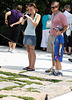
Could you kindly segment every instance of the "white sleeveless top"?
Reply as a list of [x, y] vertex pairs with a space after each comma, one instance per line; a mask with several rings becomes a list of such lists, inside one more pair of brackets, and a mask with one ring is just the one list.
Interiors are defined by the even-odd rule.
[[[24, 35], [29, 35], [36, 36], [35, 29], [35, 28], [32, 24], [30, 19], [28, 17], [27, 21], [27, 25], [26, 29], [24, 33]], [[37, 12], [34, 18], [35, 19], [31, 19], [35, 22], [37, 14]]]

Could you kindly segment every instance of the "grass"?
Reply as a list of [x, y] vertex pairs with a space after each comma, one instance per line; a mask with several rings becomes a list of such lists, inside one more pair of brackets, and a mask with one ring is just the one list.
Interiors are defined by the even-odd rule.
[[0, 74], [4, 74], [8, 76], [17, 76], [15, 77], [21, 76], [15, 73], [7, 72], [0, 71]]
[[24, 73], [29, 71], [22, 71], [18, 73]]
[[3, 90], [12, 90], [12, 89], [20, 86], [10, 86], [8, 87], [7, 87], [0, 89], [0, 91]]
[[29, 87], [31, 88], [27, 88], [26, 92], [36, 92], [40, 93], [40, 91], [35, 90], [36, 88]]
[[18, 75], [25, 77], [23, 78], [27, 78], [35, 80], [46, 81], [45, 79], [39, 77], [29, 76], [20, 74]]
[[0, 71], [0, 74], [8, 75], [9, 76], [13, 76], [17, 78], [29, 78], [35, 80], [36, 80], [36, 79], [41, 81], [45, 81], [45, 79], [37, 77], [29, 76], [19, 74], [8, 72], [6, 72]]
[[21, 88], [27, 84], [17, 83], [19, 82], [14, 82], [15, 84], [19, 84], [20, 85], [20, 89]]
[[[12, 95], [10, 96], [15, 97], [26, 100], [36, 100], [34, 98], [30, 97], [25, 97]], [[0, 98], [7, 97], [9, 96], [7, 95], [0, 95]]]
[[8, 81], [5, 79], [0, 79], [0, 82], [4, 81]]
[[51, 79], [47, 79], [47, 81], [55, 83], [61, 82], [62, 80]]
[[72, 80], [68, 80], [67, 82], [72, 82]]
[[13, 95], [11, 96], [15, 97], [26, 100], [35, 100], [35, 99], [31, 97], [27, 97], [17, 96]]
[[43, 84], [39, 82], [34, 82], [27, 80], [25, 80], [15, 79], [15, 77], [9, 77], [6, 79], [10, 80], [22, 82], [27, 83], [29, 85], [33, 83], [41, 85]]
[[0, 95], [0, 98], [7, 97], [7, 95]]
[[[17, 78], [27, 78], [35, 80], [46, 81], [52, 82], [55, 83], [62, 81], [62, 80], [49, 79], [45, 79], [38, 77], [30, 76], [18, 74], [9, 72], [6, 72], [0, 71], [0, 74], [5, 74], [6, 75], [11, 76], [13, 77], [4, 78], [4, 77], [1, 79], [9, 80], [17, 81], [24, 82], [30, 85], [31, 84], [33, 83], [43, 85], [42, 83], [38, 82], [33, 82], [25, 80], [14, 79]], [[23, 70], [23, 72], [24, 72], [24, 71]], [[0, 76], [0, 78], [1, 78], [1, 77]], [[1, 81], [2, 81], [3, 80], [1, 80]]]

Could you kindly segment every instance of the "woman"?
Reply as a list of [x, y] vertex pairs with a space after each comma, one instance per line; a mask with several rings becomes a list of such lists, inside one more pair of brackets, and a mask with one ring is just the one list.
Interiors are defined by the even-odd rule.
[[72, 26], [71, 28], [72, 20], [72, 14], [70, 13], [71, 9], [70, 5], [66, 4], [64, 7], [64, 11], [65, 9], [64, 13], [67, 19], [67, 23], [69, 28], [70, 26], [71, 34], [68, 36], [67, 36], [65, 31], [64, 35], [64, 42], [65, 40], [64, 45], [64, 54], [67, 54], [66, 48], [67, 49], [68, 47], [68, 55], [71, 55], [72, 43]]
[[[27, 26], [25, 31], [24, 34], [23, 44], [24, 44], [26, 48], [28, 53], [29, 65], [28, 67], [23, 68], [23, 70], [31, 71], [35, 71], [35, 66], [36, 56], [35, 52], [36, 40], [36, 36], [35, 29], [36, 27], [39, 23], [41, 17], [40, 14], [36, 13], [38, 12], [38, 10], [35, 4], [33, 3], [29, 3], [28, 8], [28, 10], [31, 15], [29, 16], [30, 15], [25, 15], [26, 19], [24, 21], [27, 19]], [[23, 23], [22, 22], [22, 24], [23, 24]]]
[[[23, 14], [21, 13], [22, 7], [23, 6], [19, 5], [16, 7], [16, 10], [12, 10], [7, 12], [5, 15], [5, 23], [7, 24], [8, 23], [7, 18], [9, 16], [10, 16], [9, 23], [9, 37], [11, 41], [9, 41], [9, 50], [7, 51], [11, 51], [13, 54], [16, 46], [17, 40], [18, 42], [18, 38], [20, 31], [20, 23], [21, 23], [23, 18]], [[12, 50], [11, 48], [12, 46]]]
[[45, 13], [43, 17], [42, 18], [42, 37], [41, 46], [43, 49], [44, 52], [47, 47], [48, 38], [49, 34], [50, 28], [46, 28], [46, 24], [48, 20], [51, 20], [50, 10], [51, 9], [47, 8], [45, 9]]

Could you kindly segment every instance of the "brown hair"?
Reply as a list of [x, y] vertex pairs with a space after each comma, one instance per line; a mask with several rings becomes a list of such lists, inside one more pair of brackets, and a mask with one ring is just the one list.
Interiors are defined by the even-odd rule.
[[58, 7], [59, 6], [60, 6], [59, 2], [55, 1], [50, 4], [53, 5], [54, 5]]
[[21, 13], [22, 9], [22, 6], [21, 5], [17, 5], [16, 9], [20, 11]]
[[70, 5], [68, 5], [68, 4], [64, 6], [64, 9], [70, 9], [71, 8]]
[[33, 6], [36, 10], [34, 11], [38, 12], [38, 11], [37, 7], [35, 3], [29, 3], [28, 6], [31, 7]]
[[50, 8], [46, 8], [45, 11], [45, 15], [51, 14], [51, 9]]

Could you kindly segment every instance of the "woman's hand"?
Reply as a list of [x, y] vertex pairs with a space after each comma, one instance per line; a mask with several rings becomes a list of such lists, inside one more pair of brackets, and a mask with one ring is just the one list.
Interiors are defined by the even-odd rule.
[[31, 17], [27, 15], [25, 15], [26, 17], [30, 19]]
[[5, 23], [8, 24], [8, 21], [6, 20], [5, 19]]

